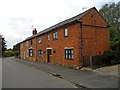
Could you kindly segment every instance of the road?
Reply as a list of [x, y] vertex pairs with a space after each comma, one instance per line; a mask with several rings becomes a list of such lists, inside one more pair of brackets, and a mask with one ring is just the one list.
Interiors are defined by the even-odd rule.
[[74, 84], [71, 83], [63, 79], [53, 76], [50, 74], [40, 70], [36, 69], [32, 67], [30, 67], [24, 64], [20, 63], [16, 61], [12, 58], [4, 58], [2, 61], [2, 88], [75, 88]]

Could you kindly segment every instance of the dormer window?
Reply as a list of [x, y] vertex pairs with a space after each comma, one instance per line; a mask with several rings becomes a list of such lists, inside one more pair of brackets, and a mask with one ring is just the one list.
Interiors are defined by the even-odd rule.
[[42, 43], [42, 38], [40, 37], [39, 36], [38, 41], [39, 44]]

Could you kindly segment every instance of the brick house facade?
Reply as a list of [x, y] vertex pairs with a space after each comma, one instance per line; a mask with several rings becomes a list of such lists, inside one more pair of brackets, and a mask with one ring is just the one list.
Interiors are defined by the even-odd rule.
[[90, 63], [91, 63], [91, 57], [94, 56], [103, 54], [104, 52], [109, 50], [110, 48], [110, 39], [109, 34], [108, 25], [103, 18], [96, 9], [95, 7], [92, 8], [76, 16], [59, 23], [44, 30], [38, 33], [37, 32], [35, 28], [34, 28], [33, 32], [33, 36], [29, 37], [20, 43], [20, 58], [22, 59], [34, 61], [43, 61], [45, 62], [59, 64], [71, 66], [79, 66], [77, 67], [83, 66], [83, 62], [85, 65], [85, 62]]

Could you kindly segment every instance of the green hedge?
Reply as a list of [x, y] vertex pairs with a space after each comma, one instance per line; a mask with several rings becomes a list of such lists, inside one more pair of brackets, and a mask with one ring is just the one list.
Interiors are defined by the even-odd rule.
[[18, 57], [19, 55], [19, 51], [6, 50], [5, 52], [4, 50], [3, 56], [5, 57], [9, 57], [13, 56]]

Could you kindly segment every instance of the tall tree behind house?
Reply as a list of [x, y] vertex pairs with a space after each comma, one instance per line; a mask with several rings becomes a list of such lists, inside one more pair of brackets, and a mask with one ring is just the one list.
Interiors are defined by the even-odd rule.
[[119, 53], [120, 49], [120, 1], [117, 3], [113, 3], [115, 2], [103, 5], [101, 9], [99, 11], [106, 21], [110, 26], [110, 36], [111, 50], [109, 53], [110, 54], [106, 56], [111, 57], [111, 60], [114, 60], [114, 62], [120, 63], [120, 51]]

